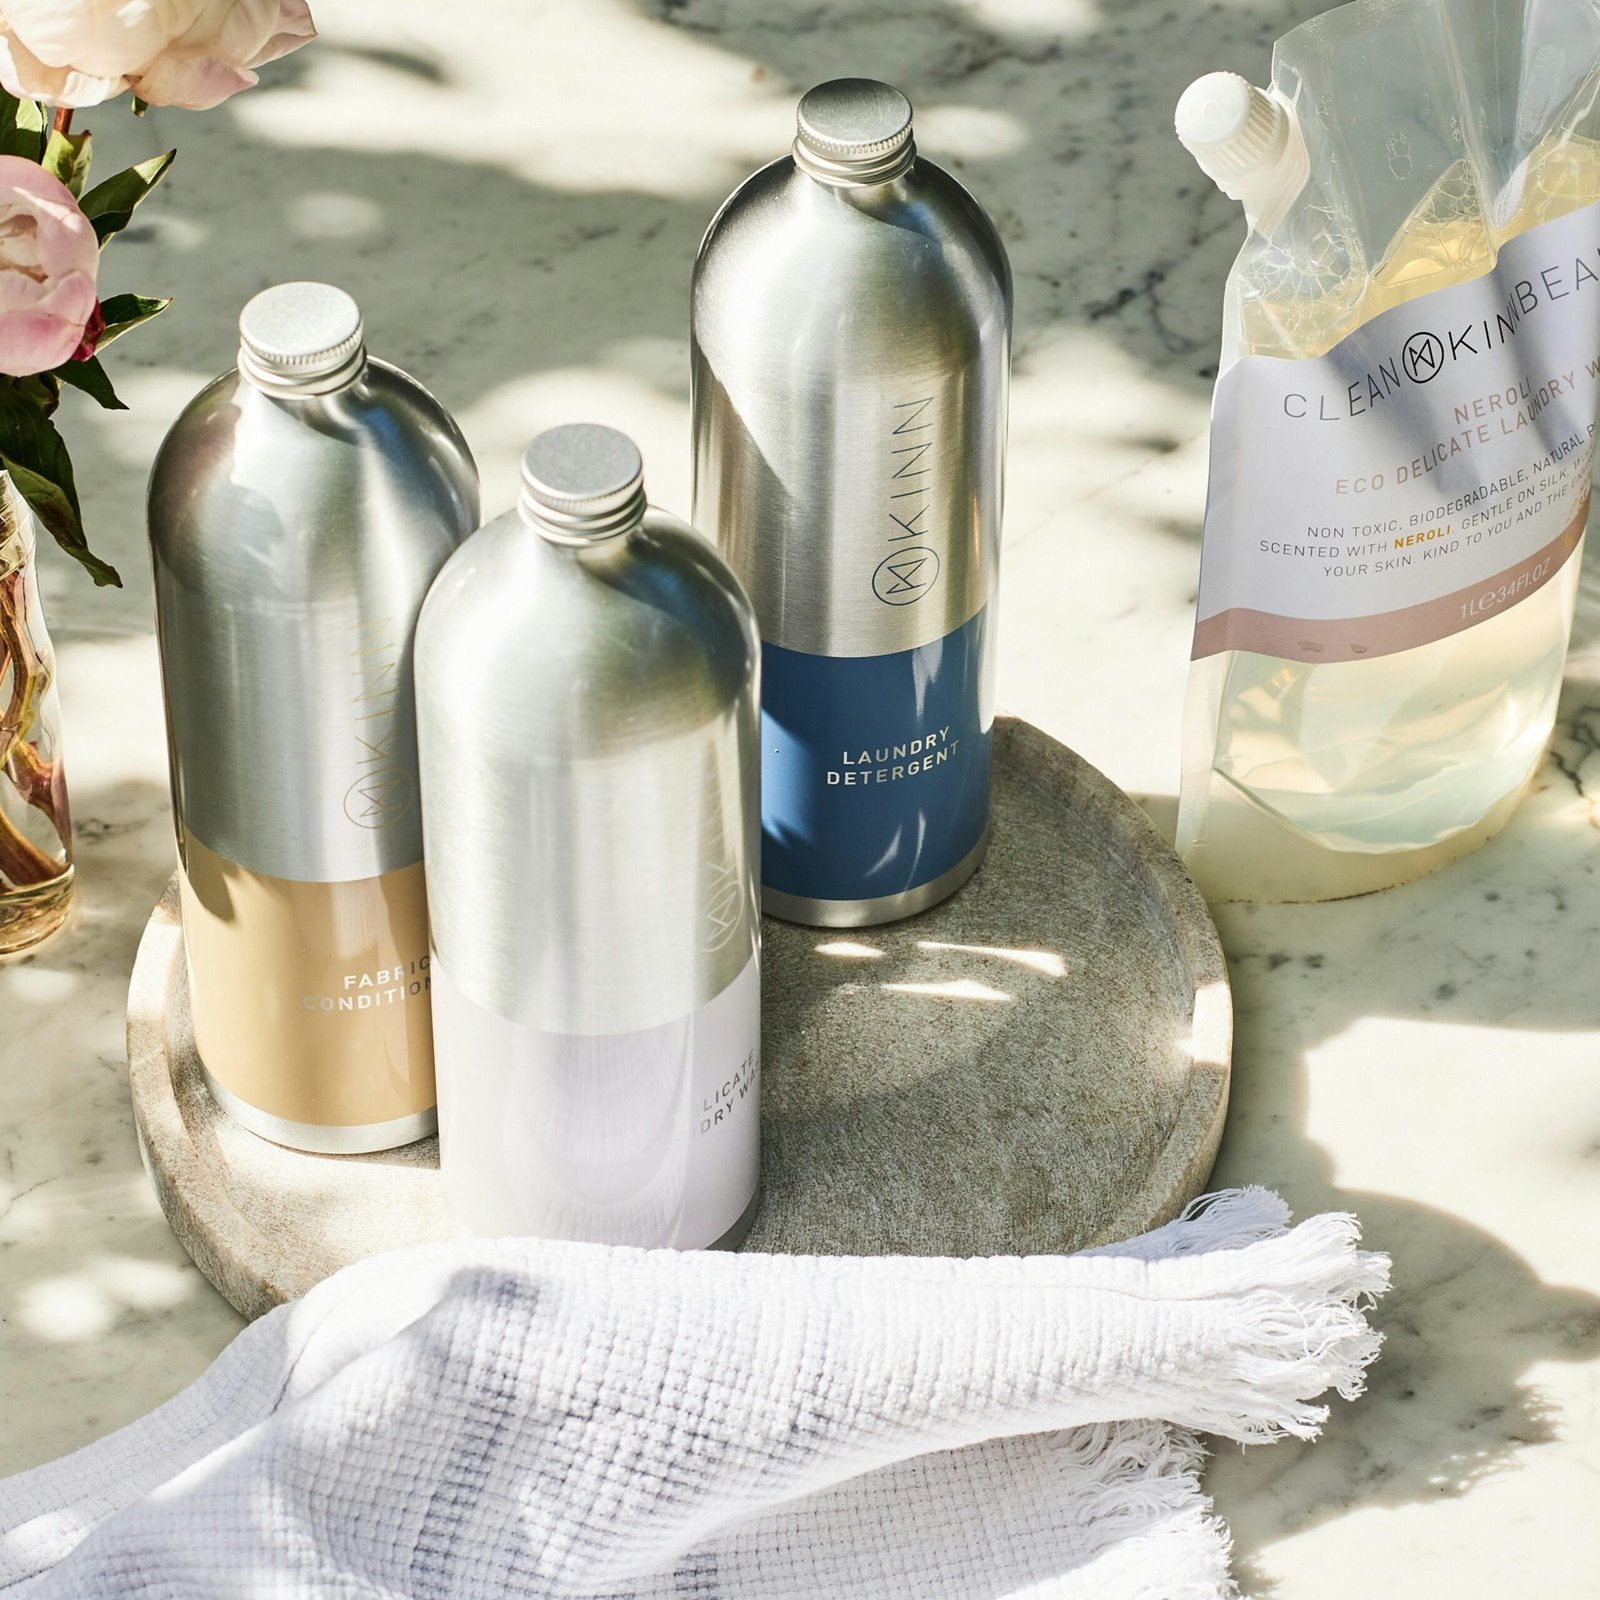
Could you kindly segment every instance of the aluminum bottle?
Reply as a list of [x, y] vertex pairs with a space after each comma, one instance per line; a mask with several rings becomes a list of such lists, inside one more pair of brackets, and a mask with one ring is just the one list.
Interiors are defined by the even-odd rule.
[[763, 899], [766, 910], [789, 920], [824, 926], [868, 925], [914, 914], [952, 894], [980, 865], [988, 834], [996, 591], [1010, 344], [1011, 282], [1005, 251], [988, 217], [956, 181], [914, 151], [909, 103], [892, 87], [844, 79], [812, 89], [801, 101], [793, 153], [757, 172], [735, 192], [709, 227], [695, 269], [692, 321], [696, 525], [717, 539], [754, 600], [763, 642]]
[[239, 367], [205, 388], [178, 418], [157, 456], [149, 492], [149, 516], [195, 1041], [217, 1100], [244, 1127], [284, 1145], [332, 1154], [391, 1148], [427, 1135], [435, 1126], [427, 944], [411, 662], [415, 620], [430, 581], [477, 520], [477, 472], [458, 427], [410, 376], [367, 356], [356, 302], [330, 285], [290, 282], [255, 296], [242, 312]]
[[471, 1231], [690, 1248], [737, 1244], [753, 1222], [759, 1166], [758, 645], [753, 616], [739, 583], [707, 539], [646, 504], [639, 451], [613, 429], [576, 424], [539, 435], [526, 451], [520, 504], [469, 539], [434, 583], [417, 630], [418, 704], [443, 1174], [456, 1220]]

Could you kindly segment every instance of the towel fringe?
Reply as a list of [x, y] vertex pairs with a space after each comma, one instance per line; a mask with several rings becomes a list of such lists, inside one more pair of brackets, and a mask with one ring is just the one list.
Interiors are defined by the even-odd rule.
[[1092, 1550], [1076, 1575], [1086, 1591], [1114, 1594], [1121, 1600], [1224, 1600], [1238, 1594], [1230, 1573], [1231, 1538], [1198, 1481], [1207, 1453], [1194, 1433], [1149, 1422], [1102, 1424], [1061, 1433], [1057, 1446], [1071, 1457], [1076, 1520]]
[[1351, 1401], [1364, 1391], [1366, 1370], [1379, 1354], [1383, 1335], [1367, 1324], [1365, 1313], [1390, 1286], [1390, 1258], [1358, 1249], [1359, 1221], [1347, 1212], [1315, 1216], [1276, 1237], [1256, 1242], [1248, 1257], [1249, 1291], [1229, 1300], [1230, 1349], [1181, 1407], [1187, 1424], [1246, 1444], [1287, 1437], [1312, 1439], [1329, 1417], [1329, 1407], [1314, 1400], [1331, 1389]]

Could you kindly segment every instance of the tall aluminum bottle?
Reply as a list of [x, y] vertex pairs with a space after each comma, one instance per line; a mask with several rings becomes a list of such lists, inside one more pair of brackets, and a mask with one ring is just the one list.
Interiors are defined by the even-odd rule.
[[409, 376], [366, 355], [359, 309], [348, 295], [326, 284], [289, 283], [255, 296], [242, 312], [239, 367], [202, 390], [170, 430], [154, 465], [148, 506], [195, 1041], [217, 1100], [242, 1125], [283, 1145], [331, 1153], [389, 1149], [427, 1135], [436, 1125], [411, 653], [415, 620], [433, 576], [477, 521], [478, 477], [464, 438], [445, 410]]
[[763, 642], [763, 901], [768, 912], [818, 926], [873, 925], [922, 911], [955, 891], [980, 864], [988, 839], [996, 595], [1010, 346], [1011, 277], [1003, 245], [985, 213], [953, 178], [915, 153], [908, 101], [885, 84], [847, 79], [815, 87], [801, 101], [793, 153], [757, 172], [735, 192], [709, 227], [695, 270], [692, 321], [696, 525], [715, 537], [754, 598]]
[[710, 542], [646, 503], [639, 451], [613, 429], [577, 424], [541, 434], [526, 450], [520, 504], [470, 538], [437, 579], [418, 626], [417, 672], [443, 1175], [456, 1220], [472, 1231], [691, 1248], [738, 1243], [754, 1218], [759, 1166], [758, 641], [747, 598]]

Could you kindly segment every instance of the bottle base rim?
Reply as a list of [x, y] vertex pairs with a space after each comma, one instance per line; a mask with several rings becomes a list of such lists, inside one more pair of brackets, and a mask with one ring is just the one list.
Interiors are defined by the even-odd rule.
[[229, 1118], [253, 1134], [275, 1144], [312, 1154], [335, 1155], [369, 1154], [399, 1148], [432, 1136], [437, 1132], [437, 1107], [433, 1107], [383, 1122], [361, 1125], [325, 1125], [299, 1122], [279, 1117], [251, 1106], [222, 1085], [202, 1063], [201, 1072], [208, 1091]]
[[793, 895], [765, 886], [761, 889], [763, 912], [785, 922], [821, 928], [856, 928], [881, 925], [911, 917], [930, 909], [951, 896], [971, 878], [983, 861], [989, 846], [992, 830], [987, 824], [977, 844], [956, 866], [928, 882], [892, 895], [858, 900], [825, 900]]
[[710, 1250], [733, 1251], [740, 1247], [751, 1232], [760, 1208], [762, 1195], [759, 1184], [743, 1212], [730, 1228], [705, 1248]]

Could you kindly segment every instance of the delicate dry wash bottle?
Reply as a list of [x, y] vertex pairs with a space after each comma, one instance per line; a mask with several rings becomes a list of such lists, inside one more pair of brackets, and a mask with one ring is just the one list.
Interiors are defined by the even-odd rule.
[[1600, 325], [1600, 168], [1592, 135], [1600, 73], [1600, 10], [1559, 0], [1517, 0], [1476, 10], [1391, 0], [1342, 7], [1280, 41], [1270, 92], [1221, 72], [1196, 82], [1178, 105], [1178, 133], [1207, 173], [1244, 206], [1251, 231], [1228, 281], [1178, 827], [1179, 849], [1211, 898], [1317, 901], [1386, 887], [1438, 867], [1480, 844], [1506, 821], [1540, 762], [1552, 727], [1575, 600], [1591, 480]]
[[469, 539], [436, 580], [417, 629], [418, 703], [431, 922], [442, 1172], [456, 1220], [477, 1234], [528, 1234], [642, 1246], [733, 1246], [753, 1222], [759, 1169], [758, 645], [748, 600], [722, 558], [698, 533], [646, 504], [638, 450], [612, 428], [577, 424], [543, 433], [526, 450], [520, 504]]
[[163, 443], [150, 483], [149, 516], [195, 1042], [216, 1099], [244, 1127], [286, 1146], [334, 1154], [391, 1148], [427, 1135], [435, 1125], [427, 940], [411, 663], [414, 623], [430, 581], [477, 519], [478, 475], [454, 421], [412, 378], [366, 355], [360, 313], [347, 293], [319, 283], [288, 283], [255, 296], [242, 312], [239, 365], [192, 400]]

